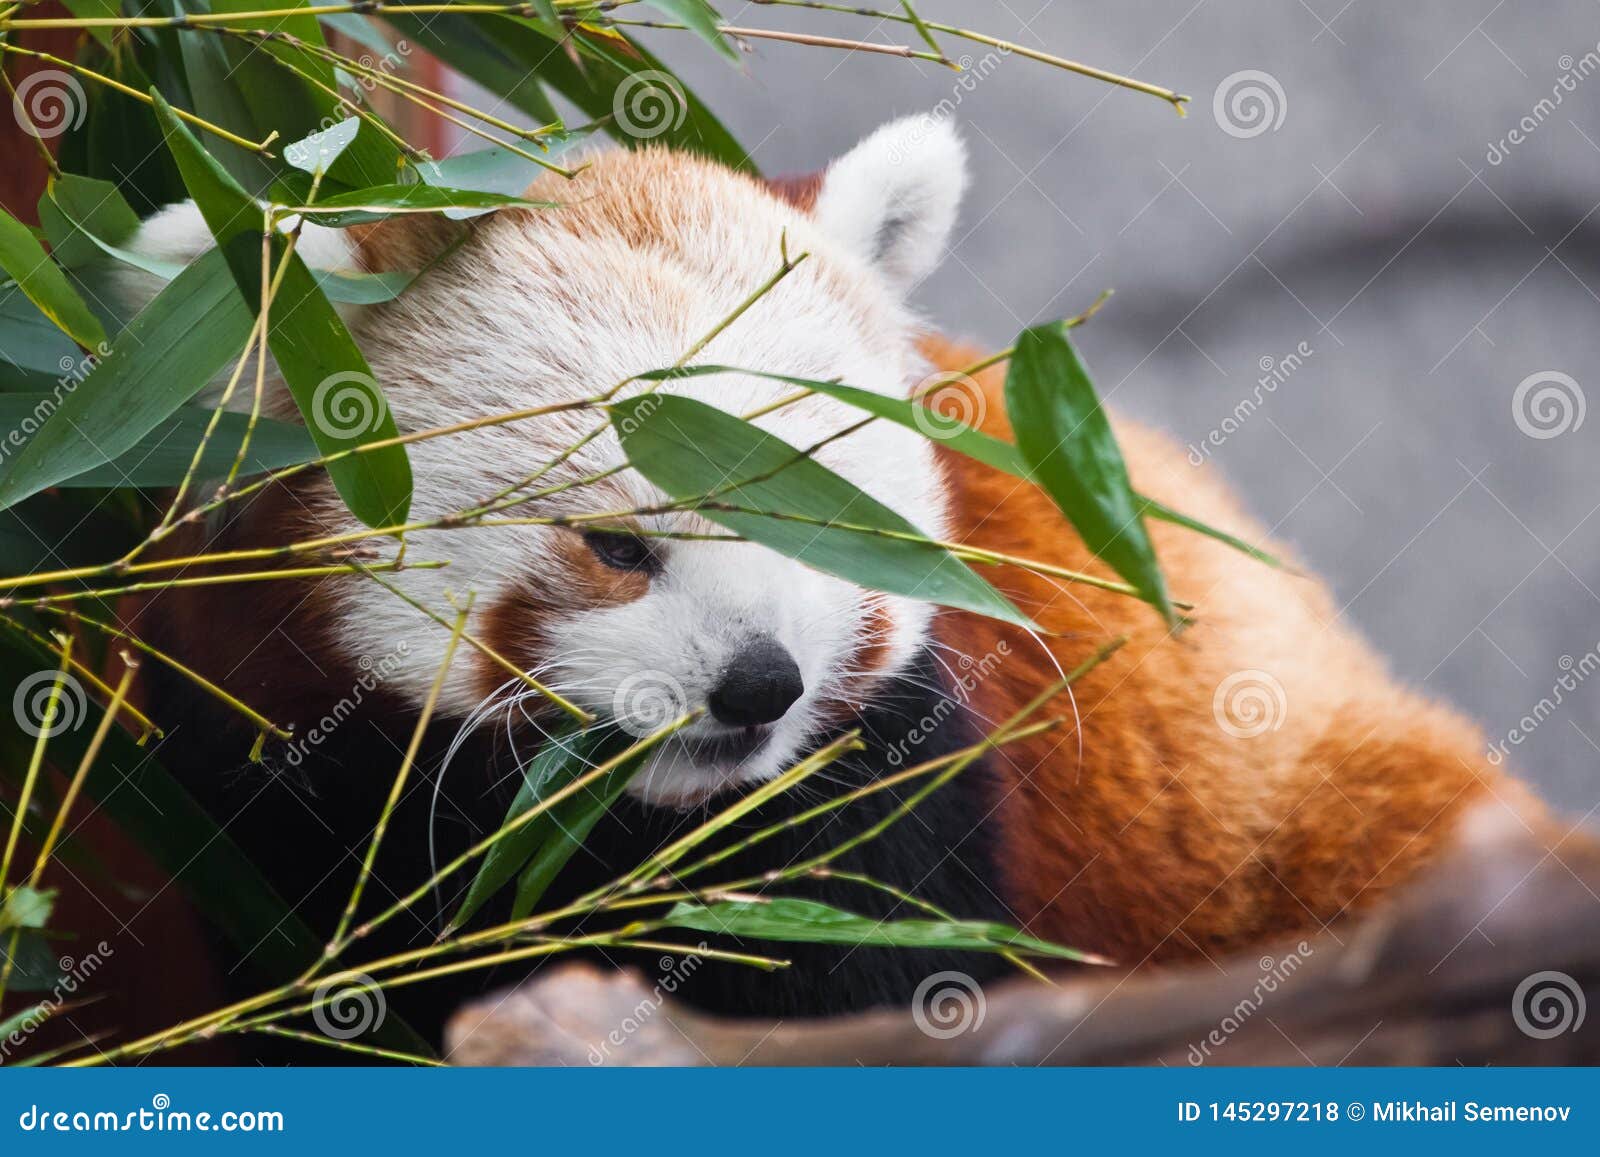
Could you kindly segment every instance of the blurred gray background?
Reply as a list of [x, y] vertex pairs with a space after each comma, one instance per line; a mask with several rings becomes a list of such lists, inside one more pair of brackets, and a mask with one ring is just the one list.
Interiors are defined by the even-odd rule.
[[[950, 101], [971, 147], [975, 179], [950, 257], [919, 292], [919, 304], [942, 329], [999, 348], [1026, 325], [1079, 312], [1105, 287], [1117, 295], [1080, 337], [1103, 393], [1121, 410], [1159, 425], [1221, 465], [1257, 515], [1331, 581], [1341, 607], [1409, 681], [1461, 706], [1498, 740], [1536, 711], [1541, 716], [1507, 761], [1577, 817], [1600, 806], [1600, 670], [1600, 595], [1600, 413], [1583, 422], [1587, 391], [1600, 398], [1600, 6], [1585, 0], [1517, 6], [1491, 0], [1378, 4], [1375, 0], [1189, 0], [1129, 3], [922, 0], [923, 14], [1179, 90], [1193, 96], [1187, 120], [1162, 101], [946, 37], [946, 52], [969, 63], [975, 84], [930, 64], [763, 42], [742, 76], [678, 33], [651, 37], [772, 174], [820, 167], [881, 121]], [[730, 2], [720, 5], [728, 22], [923, 46], [904, 24]], [[1299, 364], [1263, 390], [1258, 381], [1299, 349]]]

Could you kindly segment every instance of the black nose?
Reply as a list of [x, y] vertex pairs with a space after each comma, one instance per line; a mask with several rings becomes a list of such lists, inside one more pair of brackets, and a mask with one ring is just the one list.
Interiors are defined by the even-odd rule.
[[750, 643], [741, 651], [723, 674], [719, 683], [709, 697], [709, 707], [713, 717], [725, 725], [750, 726], [775, 722], [802, 696], [804, 687], [799, 668], [787, 650], [772, 638], [763, 636]]

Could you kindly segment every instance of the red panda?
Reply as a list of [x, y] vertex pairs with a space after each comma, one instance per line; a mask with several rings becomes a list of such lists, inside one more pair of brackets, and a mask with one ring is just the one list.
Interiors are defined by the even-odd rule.
[[[468, 629], [528, 672], [620, 729], [642, 733], [689, 707], [707, 715], [661, 748], [571, 870], [583, 879], [628, 869], [697, 808], [769, 779], [845, 727], [864, 726], [869, 750], [829, 771], [844, 786], [965, 745], [1118, 636], [1130, 642], [1047, 709], [1076, 722], [995, 752], [861, 852], [864, 871], [961, 915], [994, 918], [1128, 966], [1218, 953], [1336, 921], [1374, 902], [1456, 841], [1469, 815], [1491, 809], [1542, 822], [1531, 795], [1491, 766], [1467, 722], [1395, 684], [1315, 580], [1265, 565], [1180, 527], [1151, 527], [1170, 586], [1197, 607], [1193, 626], [1174, 634], [1145, 603], [1012, 567], [985, 572], [1044, 632], [863, 589], [751, 544], [653, 537], [719, 530], [698, 514], [639, 515], [636, 537], [549, 526], [446, 528], [409, 535], [407, 559], [449, 558], [445, 570], [405, 570], [391, 577], [411, 598], [443, 611], [447, 592], [477, 594]], [[906, 297], [944, 251], [965, 182], [965, 151], [949, 125], [926, 117], [888, 124], [817, 177], [769, 184], [693, 156], [658, 149], [602, 155], [570, 185], [548, 177], [529, 192], [563, 205], [462, 222], [404, 216], [346, 233], [307, 231], [312, 265], [428, 270], [402, 298], [348, 317], [404, 431], [581, 397], [679, 358], [710, 332], [695, 361], [853, 384], [898, 397], [981, 356], [921, 330]], [[273, 783], [237, 782], [248, 740], [164, 685], [150, 706], [193, 720], [184, 776], [297, 894], [321, 889], [367, 831], [449, 633], [376, 583], [345, 578], [163, 592], [138, 607], [138, 627], [258, 710], [298, 725], [297, 738], [265, 753]], [[1110, 577], [1043, 493], [898, 426], [879, 421], [823, 447], [817, 459], [932, 535]], [[412, 444], [417, 519], [469, 508], [540, 473], [540, 515], [650, 508], [662, 495], [631, 471], [609, 432], [584, 442], [595, 415], [574, 411]], [[461, 732], [431, 750], [432, 799], [392, 838], [383, 870], [407, 885], [424, 876], [440, 824], [493, 829], [517, 766], [536, 745], [546, 707], [477, 652], [461, 650], [444, 685], [439, 716]], [[790, 980], [707, 969], [690, 998], [731, 1012], [826, 1013], [903, 999], [945, 956], [796, 948]], [[355, 528], [324, 475], [307, 471], [172, 541], [175, 554], [304, 540]], [[1116, 423], [1135, 486], [1156, 499], [1254, 542], [1262, 536], [1219, 482], [1156, 433]], [[862, 415], [815, 395], [756, 419], [793, 446], [810, 446]], [[665, 386], [738, 414], [766, 406], [790, 389], [747, 374], [677, 380]], [[1008, 438], [999, 367], [939, 388], [988, 433]], [[174, 207], [146, 224], [138, 246], [171, 261], [209, 244], [191, 207]], [[808, 258], [728, 327], [716, 328], [777, 266], [780, 242]], [[766, 847], [753, 865], [779, 865], [853, 829], [837, 827]], [[843, 907], [889, 914], [895, 903], [821, 880], [812, 889]], [[375, 667], [386, 672], [350, 721], [317, 722]], [[272, 391], [267, 412], [297, 419], [286, 393]], [[394, 544], [373, 542], [369, 557], [394, 557]]]

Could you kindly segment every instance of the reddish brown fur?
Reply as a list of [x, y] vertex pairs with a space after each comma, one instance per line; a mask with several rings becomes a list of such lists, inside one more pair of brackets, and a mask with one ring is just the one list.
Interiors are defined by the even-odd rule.
[[[1008, 899], [1034, 933], [1134, 963], [1232, 950], [1275, 934], [1318, 927], [1380, 897], [1451, 842], [1467, 809], [1500, 801], [1532, 814], [1537, 810], [1524, 791], [1489, 767], [1475, 731], [1457, 716], [1396, 686], [1364, 646], [1345, 629], [1327, 591], [1315, 580], [1277, 571], [1190, 531], [1153, 523], [1151, 535], [1176, 595], [1197, 604], [1195, 625], [1174, 637], [1150, 607], [1126, 596], [1010, 569], [989, 576], [1049, 632], [1048, 649], [1017, 628], [970, 614], [947, 613], [939, 626], [943, 640], [974, 659], [1008, 645], [1004, 663], [973, 692], [976, 709], [999, 722], [1048, 685], [1119, 635], [1128, 645], [1075, 686], [1078, 725], [1006, 748], [998, 800]], [[943, 452], [958, 540], [1112, 578], [1042, 492], [953, 452]], [[1166, 440], [1135, 424], [1120, 423], [1119, 436], [1135, 486], [1160, 501], [1256, 542], [1263, 536], [1208, 471], [1195, 469]], [[1265, 669], [1284, 686], [1287, 706], [1280, 729], [1252, 738], [1235, 738], [1220, 727], [1213, 712], [1213, 692], [1232, 673]], [[979, 375], [986, 432], [1009, 439], [1001, 368]], [[925, 348], [936, 365], [953, 371], [980, 356], [935, 338]], [[1074, 703], [1063, 696], [1053, 710], [1071, 717]]]

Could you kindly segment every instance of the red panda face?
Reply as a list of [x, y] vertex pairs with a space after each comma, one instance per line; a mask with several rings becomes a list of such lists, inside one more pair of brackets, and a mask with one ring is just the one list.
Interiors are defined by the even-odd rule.
[[[930, 121], [891, 124], [832, 166], [812, 206], [794, 206], [757, 181], [680, 153], [606, 153], [574, 181], [542, 180], [529, 196], [563, 202], [559, 209], [504, 212], [472, 222], [470, 236], [397, 299], [349, 318], [402, 431], [592, 397], [633, 375], [670, 366], [713, 331], [693, 361], [821, 379], [903, 396], [926, 377], [904, 296], [941, 255], [964, 180], [962, 147], [950, 129]], [[705, 714], [658, 751], [632, 790], [648, 802], [687, 807], [728, 786], [776, 776], [904, 666], [928, 636], [929, 605], [866, 591], [749, 542], [707, 540], [728, 534], [698, 514], [622, 514], [607, 532], [552, 526], [474, 526], [411, 533], [406, 559], [449, 559], [446, 569], [401, 571], [392, 580], [414, 599], [448, 613], [447, 596], [475, 595], [468, 630], [541, 681], [621, 730], [643, 736], [690, 710]], [[512, 488], [545, 494], [508, 514], [566, 516], [651, 509], [668, 498], [631, 469], [602, 412], [579, 409], [412, 443], [415, 520], [473, 508]], [[936, 538], [945, 532], [944, 499], [929, 445], [919, 434], [880, 420], [823, 447], [817, 459]], [[408, 661], [389, 686], [420, 704], [442, 659], [447, 633], [375, 583], [333, 584], [335, 645], [354, 655], [388, 652], [407, 639]], [[547, 719], [546, 705], [479, 652], [462, 647], [446, 681], [440, 712], [464, 720]], [[862, 420], [861, 411], [815, 395], [754, 420], [795, 447], [807, 447]], [[420, 264], [457, 223], [399, 218], [367, 237], [359, 258], [369, 268]], [[738, 373], [675, 381], [663, 387], [738, 415], [754, 412], [794, 392], [793, 387]], [[308, 517], [307, 535], [355, 528], [330, 492]], [[783, 251], [810, 256], [726, 328], [717, 328], [778, 269]], [[342, 240], [320, 232], [306, 237], [314, 265]]]

